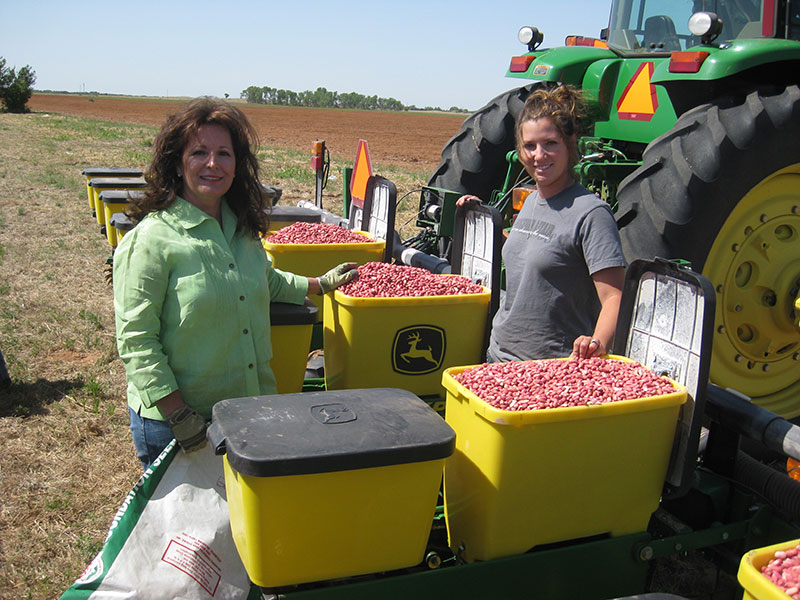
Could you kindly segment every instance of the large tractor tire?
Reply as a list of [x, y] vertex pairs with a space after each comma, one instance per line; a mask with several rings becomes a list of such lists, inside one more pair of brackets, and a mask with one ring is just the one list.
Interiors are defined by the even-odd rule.
[[800, 415], [800, 203], [800, 92], [797, 85], [774, 91], [754, 91], [741, 100], [726, 99], [700, 106], [682, 115], [673, 129], [652, 142], [644, 152], [642, 166], [623, 181], [618, 191], [619, 208], [616, 214], [627, 259], [660, 257], [686, 259], [713, 282], [717, 295], [710, 381], [734, 389], [752, 397], [756, 403], [788, 419]]
[[491, 191], [501, 188], [509, 166], [505, 159], [506, 154], [515, 148], [514, 132], [516, 119], [521, 111], [528, 96], [538, 87], [547, 84], [536, 82], [499, 95], [466, 119], [457, 133], [447, 142], [442, 151], [442, 161], [429, 179], [428, 186], [475, 195], [487, 202], [491, 199]]

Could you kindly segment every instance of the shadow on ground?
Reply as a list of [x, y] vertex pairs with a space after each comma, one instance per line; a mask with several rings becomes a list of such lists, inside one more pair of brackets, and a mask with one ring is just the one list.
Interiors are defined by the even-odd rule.
[[41, 378], [33, 383], [16, 383], [12, 381], [10, 386], [0, 390], [0, 417], [22, 417], [45, 414], [49, 413], [48, 406], [53, 403], [71, 395], [74, 391], [84, 389], [85, 383], [82, 379], [49, 381]]

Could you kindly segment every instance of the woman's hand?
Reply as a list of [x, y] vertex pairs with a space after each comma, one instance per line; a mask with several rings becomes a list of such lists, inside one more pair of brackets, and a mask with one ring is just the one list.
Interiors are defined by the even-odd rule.
[[470, 206], [476, 204], [480, 204], [481, 200], [476, 196], [467, 194], [461, 196], [456, 202], [456, 206], [460, 207], [465, 206]]
[[590, 336], [582, 335], [575, 339], [573, 343], [573, 350], [570, 356], [573, 358], [588, 358], [594, 356], [600, 356], [607, 353], [607, 345], [598, 339]]
[[205, 447], [206, 443], [206, 430], [208, 425], [205, 419], [192, 409], [185, 405], [167, 416], [166, 420], [176, 440], [185, 453], [187, 454]]
[[205, 419], [184, 403], [179, 389], [158, 400], [157, 405], [170, 428], [176, 440], [186, 454], [202, 448], [206, 445], [206, 430], [208, 425]]
[[[332, 269], [323, 275], [316, 279], [318, 293], [323, 295], [353, 280], [358, 276], [357, 263], [353, 262], [343, 263]], [[312, 291], [314, 278], [309, 278], [309, 291]]]

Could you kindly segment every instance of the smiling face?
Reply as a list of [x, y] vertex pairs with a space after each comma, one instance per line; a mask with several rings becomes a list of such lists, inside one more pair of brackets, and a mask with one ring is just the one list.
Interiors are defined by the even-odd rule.
[[573, 183], [570, 171], [570, 151], [566, 142], [557, 128], [549, 118], [542, 118], [534, 120], [529, 120], [521, 124], [519, 146], [519, 158], [526, 170], [535, 179], [540, 196], [547, 198], [557, 194]]
[[221, 197], [230, 189], [234, 178], [236, 163], [232, 140], [227, 128], [220, 125], [208, 124], [199, 127], [196, 135], [191, 136], [183, 151], [179, 173], [183, 180], [182, 197], [191, 203], [214, 217], [218, 217]]

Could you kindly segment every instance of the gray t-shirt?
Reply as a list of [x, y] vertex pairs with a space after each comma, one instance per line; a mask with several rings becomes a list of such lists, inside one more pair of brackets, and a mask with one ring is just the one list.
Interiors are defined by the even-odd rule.
[[506, 271], [506, 292], [493, 321], [489, 350], [492, 358], [502, 361], [567, 357], [571, 352], [574, 339], [580, 335], [592, 335], [601, 306], [591, 275], [606, 268], [626, 266], [615, 221], [607, 204], [578, 184], [574, 184], [545, 201], [535, 191], [526, 200], [503, 247], [502, 254]]

